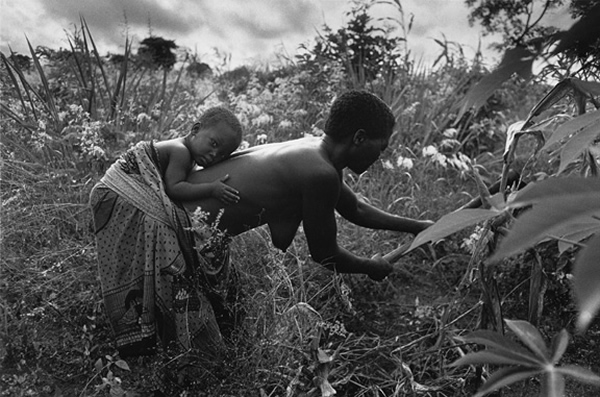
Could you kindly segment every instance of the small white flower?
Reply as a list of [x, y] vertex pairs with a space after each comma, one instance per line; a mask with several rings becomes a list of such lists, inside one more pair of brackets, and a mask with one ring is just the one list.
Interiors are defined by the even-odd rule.
[[265, 144], [267, 141], [267, 135], [265, 134], [260, 134], [256, 136], [256, 144], [258, 145]]
[[151, 121], [151, 119], [149, 115], [145, 113], [141, 112], [143, 113], [138, 114], [136, 118], [136, 122], [138, 125], [141, 124], [146, 121]]
[[313, 136], [322, 136], [324, 135], [324, 131], [321, 129], [313, 125], [310, 134]]
[[396, 163], [398, 167], [404, 169], [409, 170], [413, 168], [414, 164], [413, 160], [410, 158], [405, 157], [401, 156], [398, 156]]
[[291, 121], [286, 119], [280, 122], [278, 127], [281, 129], [288, 129], [292, 127], [293, 125]]
[[432, 157], [433, 161], [438, 163], [440, 165], [445, 168], [446, 167], [448, 162], [448, 158], [442, 154], [438, 152], [436, 152]]
[[456, 137], [458, 133], [457, 129], [453, 128], [448, 128], [442, 133], [444, 137], [450, 138], [454, 138]]
[[266, 114], [262, 114], [257, 117], [253, 119], [251, 123], [252, 123], [253, 126], [263, 126], [267, 125], [271, 123], [273, 119], [271, 115]]
[[304, 109], [298, 109], [293, 111], [293, 116], [296, 117], [301, 118], [299, 117], [304, 117], [308, 114], [306, 110]]
[[422, 149], [422, 156], [425, 157], [431, 157], [436, 155], [437, 153], [438, 155], [438, 151], [436, 147], [432, 145], [430, 145]]
[[381, 162], [384, 169], [388, 169], [390, 170], [394, 169], [394, 166], [390, 160], [385, 160]]

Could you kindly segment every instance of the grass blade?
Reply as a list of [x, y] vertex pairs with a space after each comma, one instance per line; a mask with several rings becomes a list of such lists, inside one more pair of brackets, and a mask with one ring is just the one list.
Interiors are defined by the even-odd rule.
[[505, 336], [493, 331], [485, 330], [477, 330], [462, 338], [467, 342], [472, 343], [481, 344], [495, 350], [503, 352], [503, 354], [507, 356], [511, 355], [516, 358], [535, 366], [540, 366], [544, 364], [544, 362], [517, 343]]
[[21, 103], [23, 111], [28, 119], [29, 117], [29, 110], [25, 103], [22, 93], [17, 80], [14, 74], [11, 69], [19, 67], [16, 63], [12, 66], [4, 54], [0, 52], [0, 55], [9, 76], [13, 84], [14, 89]]
[[564, 365], [566, 366], [557, 367], [556, 370], [562, 374], [568, 376], [575, 378], [577, 381], [588, 384], [596, 386], [600, 386], [600, 376], [594, 373], [590, 370], [576, 365]]
[[[104, 84], [108, 96], [112, 92], [109, 80], [104, 69], [103, 64], [96, 46], [95, 41], [94, 41], [85, 18], [82, 16], [80, 17], [82, 26], [82, 31], [84, 28], [86, 32], [94, 51], [94, 55], [96, 59], [96, 62], [103, 78]], [[91, 63], [90, 59], [90, 73], [95, 82], [95, 78], [92, 72]], [[85, 38], [85, 34], [83, 34], [84, 40], [87, 48], [87, 41]]]
[[[27, 96], [31, 109], [34, 118], [37, 122], [38, 117], [34, 102], [31, 96], [32, 91], [38, 99], [42, 100], [38, 93], [34, 90], [27, 81], [20, 67], [15, 62], [13, 70], [16, 72], [23, 87], [23, 90]], [[12, 55], [16, 54], [10, 49]], [[18, 90], [18, 81], [16, 87]], [[8, 71], [11, 69], [7, 67]], [[4, 54], [1, 55], [4, 57]]]
[[520, 320], [513, 320], [505, 319], [505, 322], [509, 328], [513, 331], [522, 342], [527, 346], [541, 359], [548, 363], [550, 362], [550, 355], [540, 332], [533, 325], [526, 321]]
[[[125, 46], [125, 51], [123, 63], [122, 63], [116, 87], [111, 99], [111, 119], [115, 119], [115, 114], [118, 115], [124, 103], [125, 95], [126, 80], [128, 67], [128, 63], [131, 45], [127, 36]], [[122, 86], [122, 91], [120, 104], [117, 110], [117, 104], [119, 96]]]
[[564, 395], [565, 383], [563, 375], [555, 371], [551, 371], [544, 374], [542, 378], [541, 385], [541, 390], [540, 395], [546, 397], [563, 397]]
[[522, 380], [532, 377], [540, 373], [540, 370], [532, 370], [528, 368], [520, 367], [509, 367], [500, 369], [493, 373], [473, 397], [481, 397], [488, 393]]
[[26, 38], [29, 49], [32, 56], [32, 59], [42, 83], [44, 90], [44, 97], [42, 103], [44, 103], [54, 120], [57, 125], [59, 123], [59, 119], [58, 114], [54, 100], [53, 95], [49, 87], [48, 81], [45, 74], [43, 69], [28, 38]]
[[492, 365], [514, 365], [526, 367], [532, 367], [537, 368], [537, 365], [533, 365], [528, 361], [522, 359], [521, 357], [506, 350], [485, 350], [467, 354], [450, 364], [450, 366], [479, 365], [489, 364]]
[[568, 332], [564, 329], [562, 329], [561, 332], [555, 335], [552, 342], [552, 361], [555, 365], [558, 362], [566, 350], [569, 342], [569, 336]]

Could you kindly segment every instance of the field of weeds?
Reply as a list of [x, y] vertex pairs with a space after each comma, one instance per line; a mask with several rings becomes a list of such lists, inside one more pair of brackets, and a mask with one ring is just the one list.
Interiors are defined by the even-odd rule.
[[[153, 373], [163, 365], [160, 355], [123, 359], [116, 352], [103, 308], [88, 197], [90, 190], [117, 156], [140, 140], [163, 139], [184, 134], [206, 107], [228, 105], [244, 123], [244, 146], [321, 134], [327, 110], [335, 95], [349, 88], [365, 88], [386, 100], [398, 119], [397, 132], [381, 159], [364, 175], [346, 175], [346, 182], [367, 201], [388, 211], [410, 217], [437, 220], [479, 196], [477, 180], [489, 186], [500, 178], [507, 127], [522, 118], [552, 87], [516, 79], [506, 82], [481, 110], [456, 123], [457, 107], [469, 88], [488, 73], [482, 61], [450, 58], [433, 69], [422, 67], [408, 59], [387, 75], [383, 69], [369, 78], [339, 61], [307, 55], [268, 70], [249, 66], [227, 71], [207, 71], [195, 60], [178, 54], [178, 62], [169, 69], [143, 59], [128, 42], [123, 57], [100, 57], [91, 47], [93, 39], [84, 21], [69, 50], [31, 47], [31, 55], [2, 54], [1, 187], [2, 205], [0, 395], [13, 396], [151, 396]], [[237, 237], [232, 244], [232, 262], [238, 274], [240, 305], [244, 313], [228, 341], [228, 355], [195, 390], [183, 395], [236, 396], [472, 396], [496, 365], [449, 365], [479, 348], [462, 337], [477, 329], [490, 327], [489, 284], [482, 282], [481, 259], [485, 227], [480, 224], [456, 232], [433, 244], [424, 245], [400, 259], [392, 275], [380, 283], [358, 275], [336, 275], [311, 262], [301, 231], [287, 253], [274, 249], [267, 230], [260, 228]], [[556, 241], [547, 241], [490, 269], [501, 318], [530, 320], [547, 340], [564, 328], [574, 335], [561, 362], [577, 364], [599, 374], [600, 322], [592, 321], [585, 333], [575, 334], [576, 309], [570, 279], [577, 246], [560, 252]], [[339, 218], [339, 244], [362, 256], [386, 253], [409, 241], [409, 236], [359, 228]], [[531, 156], [536, 139], [524, 137], [514, 157], [523, 182], [555, 172], [556, 159], [549, 155]], [[537, 394], [541, 380], [533, 376], [502, 390], [503, 396], [529, 396]], [[567, 380], [565, 396], [591, 396], [598, 389]], [[573, 105], [563, 101], [547, 109], [551, 112], [569, 112]], [[471, 164], [477, 164], [479, 179], [473, 177]]]

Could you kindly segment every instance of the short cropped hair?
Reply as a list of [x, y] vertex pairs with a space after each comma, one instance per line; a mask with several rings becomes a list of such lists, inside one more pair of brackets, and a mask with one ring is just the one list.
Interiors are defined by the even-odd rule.
[[236, 134], [239, 141], [241, 141], [242, 133], [242, 126], [239, 120], [232, 111], [223, 107], [213, 107], [206, 110], [192, 127], [192, 131], [196, 131], [200, 129], [209, 128], [214, 126], [224, 121]]
[[377, 135], [383, 135], [392, 131], [396, 121], [391, 109], [378, 97], [365, 91], [352, 90], [344, 93], [337, 98], [332, 105], [329, 115], [326, 122], [324, 132], [333, 139], [338, 140], [354, 133], [361, 128], [370, 134]]

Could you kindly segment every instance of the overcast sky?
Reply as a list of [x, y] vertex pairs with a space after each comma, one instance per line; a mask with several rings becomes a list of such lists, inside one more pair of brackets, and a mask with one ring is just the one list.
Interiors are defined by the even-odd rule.
[[[16, 52], [28, 54], [26, 36], [34, 48], [40, 44], [54, 49], [69, 48], [65, 32], [72, 32], [75, 25], [79, 26], [80, 14], [85, 18], [101, 55], [108, 53], [122, 53], [126, 35], [138, 41], [151, 35], [174, 41], [178, 46], [188, 48], [199, 55], [202, 61], [209, 63], [214, 62], [215, 47], [221, 52], [231, 54], [231, 66], [263, 62], [276, 53], [296, 54], [299, 45], [312, 43], [325, 24], [334, 29], [344, 26], [348, 20], [346, 14], [351, 8], [350, 0], [0, 0], [1, 51], [7, 54], [9, 45]], [[439, 54], [441, 48], [433, 39], [453, 41], [463, 44], [467, 56], [472, 56], [480, 41], [492, 64], [495, 54], [486, 50], [492, 38], [482, 37], [478, 27], [469, 27], [467, 19], [468, 11], [463, 0], [401, 0], [406, 21], [414, 14], [414, 22], [408, 38], [408, 45], [415, 58], [430, 62]], [[381, 5], [372, 11], [375, 17], [385, 16], [400, 18], [400, 13], [391, 5]]]

